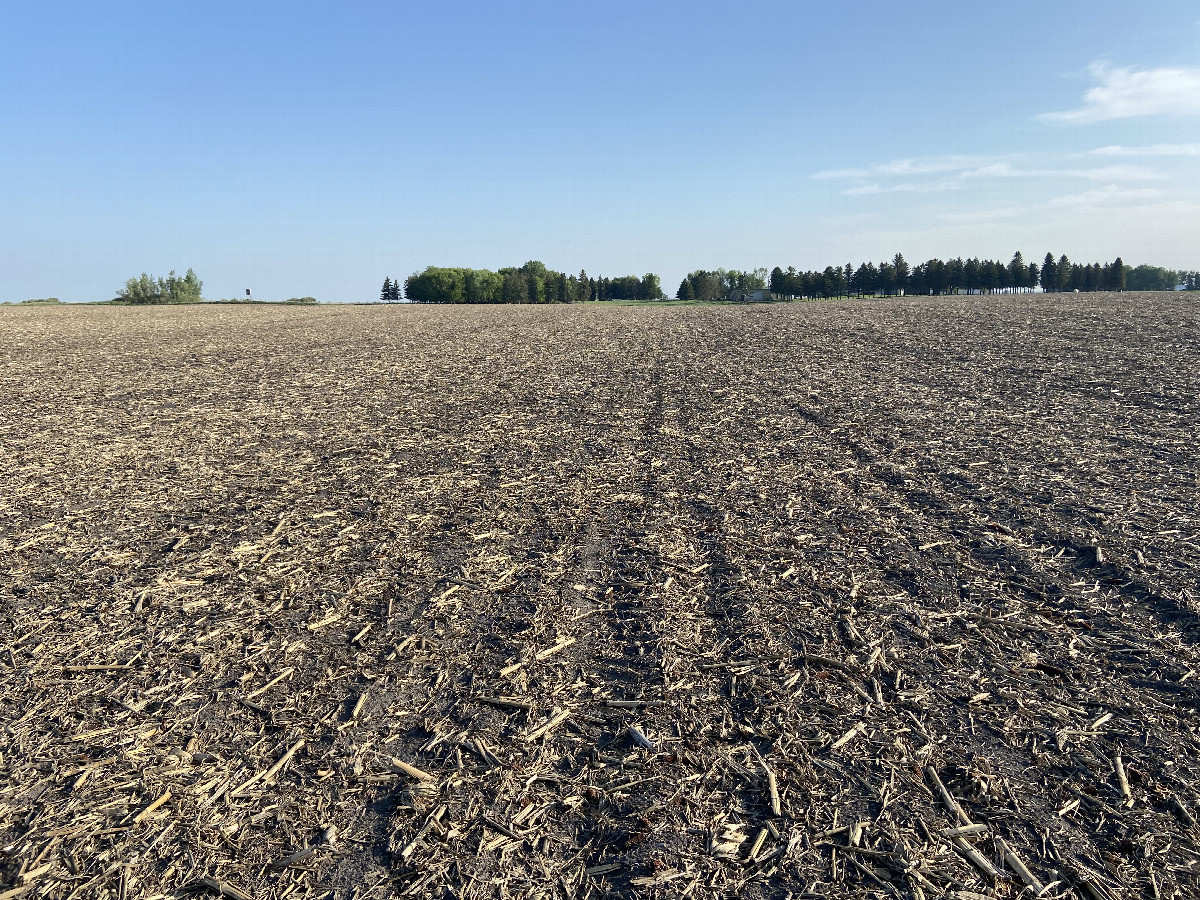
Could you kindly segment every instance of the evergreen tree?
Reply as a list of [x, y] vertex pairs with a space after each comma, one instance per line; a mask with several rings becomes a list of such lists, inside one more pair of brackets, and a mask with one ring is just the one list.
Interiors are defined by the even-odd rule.
[[972, 292], [978, 288], [978, 259], [971, 258], [963, 261], [961, 287], [969, 293]]
[[392, 285], [390, 277], [385, 277], [380, 296], [380, 301], [386, 303], [392, 301]]
[[777, 294], [782, 295], [787, 293], [784, 273], [780, 267], [776, 266], [770, 273], [768, 287], [771, 292]]
[[1123, 261], [1119, 256], [1113, 262], [1112, 282], [1109, 289], [1121, 292], [1125, 291], [1126, 287], [1126, 273]]
[[952, 293], [956, 293], [963, 288], [964, 261], [961, 257], [957, 257], [947, 263], [946, 281], [947, 285], [947, 292]]
[[833, 266], [827, 266], [825, 270], [821, 273], [821, 284], [820, 291], [823, 298], [827, 299], [835, 295], [837, 288], [837, 274], [841, 274], [839, 269], [836, 275]]
[[1057, 265], [1052, 253], [1047, 252], [1039, 271], [1039, 282], [1044, 292], [1053, 292], [1057, 286]]
[[902, 255], [897, 253], [894, 258], [892, 264], [895, 275], [895, 287], [897, 291], [903, 291], [908, 289], [909, 266]]
[[873, 264], [864, 262], [858, 268], [855, 272], [851, 283], [854, 291], [861, 297], [875, 293], [875, 279], [876, 273]]
[[529, 302], [529, 290], [525, 274], [519, 270], [507, 270], [503, 277], [501, 293], [501, 302], [508, 304], [523, 304]]
[[927, 295], [929, 292], [927, 274], [928, 270], [926, 264], [918, 264], [912, 267], [909, 277], [909, 293], [914, 296]]
[[935, 258], [928, 261], [924, 267], [924, 286], [920, 293], [941, 294], [945, 292], [946, 282], [946, 264]]
[[881, 262], [878, 273], [877, 285], [880, 293], [886, 296], [890, 295], [897, 289], [896, 272], [894, 265], [887, 262]]
[[1004, 268], [992, 260], [982, 260], [980, 266], [981, 290], [986, 293], [995, 293], [999, 285], [1000, 279], [998, 269]]
[[1025, 288], [1025, 279], [1026, 271], [1023, 256], [1020, 251], [1016, 251], [1013, 256], [1008, 267], [1008, 285], [1015, 291]]
[[1067, 256], [1063, 253], [1060, 257], [1057, 263], [1057, 269], [1056, 290], [1060, 292], [1074, 287], [1074, 276], [1072, 265]]
[[1010, 270], [1006, 265], [999, 261], [992, 262], [992, 269], [995, 274], [994, 287], [997, 291], [1002, 292], [1006, 291], [1013, 286], [1010, 277]]

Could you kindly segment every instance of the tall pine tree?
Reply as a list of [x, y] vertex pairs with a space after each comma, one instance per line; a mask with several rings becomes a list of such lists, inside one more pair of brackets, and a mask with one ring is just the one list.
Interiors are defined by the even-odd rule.
[[1047, 293], [1056, 291], [1058, 288], [1058, 273], [1057, 264], [1052, 253], [1047, 252], [1040, 270], [1040, 282], [1043, 289]]

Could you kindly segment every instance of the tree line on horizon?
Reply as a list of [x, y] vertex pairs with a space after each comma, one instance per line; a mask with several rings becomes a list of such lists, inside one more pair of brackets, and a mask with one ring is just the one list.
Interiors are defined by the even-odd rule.
[[[809, 299], [858, 296], [978, 294], [1028, 292], [1040, 288], [1047, 292], [1080, 291], [1171, 291], [1181, 284], [1188, 290], [1200, 290], [1200, 272], [1181, 271], [1146, 265], [1127, 266], [1120, 257], [1109, 263], [1080, 264], [1048, 252], [1042, 263], [1028, 262], [1018, 250], [1009, 262], [975, 258], [931, 259], [911, 267], [901, 254], [877, 265], [872, 262], [800, 272], [793, 267], [749, 270], [699, 270], [689, 273], [681, 282], [674, 298], [684, 301], [707, 302], [726, 300], [757, 288], [779, 297]], [[381, 302], [464, 304], [535, 304], [625, 300], [665, 300], [658, 275], [592, 277], [582, 270], [577, 276], [551, 270], [539, 261], [530, 261], [521, 266], [494, 270], [431, 266], [401, 281], [385, 278], [379, 298]]]
[[484, 269], [429, 267], [406, 278], [403, 285], [387, 276], [381, 290], [380, 301], [398, 303], [402, 297], [413, 303], [481, 304], [537, 304], [594, 301], [639, 300], [652, 301], [665, 299], [658, 274], [648, 273], [642, 276], [592, 277], [583, 270], [576, 276], [548, 269], [541, 261], [529, 261], [519, 268], [513, 267], [493, 271]]
[[[1127, 266], [1120, 257], [1109, 263], [1080, 264], [1048, 252], [1040, 265], [1026, 262], [1018, 250], [1009, 262], [960, 258], [944, 261], [935, 258], [911, 267], [899, 252], [891, 261], [827, 267], [822, 271], [797, 271], [794, 267], [750, 270], [697, 270], [684, 277], [675, 295], [681, 301], [709, 302], [732, 299], [750, 290], [765, 290], [778, 297], [811, 299], [854, 296], [925, 295], [1043, 291], [1172, 291], [1181, 286], [1185, 291], [1200, 291], [1200, 271], [1177, 270], [1147, 265]], [[379, 299], [383, 302], [446, 303], [537, 304], [594, 301], [654, 301], [667, 299], [658, 275], [593, 277], [582, 269], [577, 276], [551, 270], [538, 260], [492, 272], [485, 269], [429, 267], [401, 281], [385, 278]], [[201, 303], [203, 283], [190, 267], [183, 276], [156, 277], [146, 274], [127, 280], [114, 302], [132, 304]], [[312, 297], [286, 300], [293, 304], [317, 302]], [[53, 299], [25, 301], [31, 304], [58, 302]], [[246, 299], [220, 302], [250, 302]]]
[[[1200, 273], [1180, 271], [1145, 265], [1127, 267], [1120, 257], [1110, 263], [1077, 264], [1062, 255], [1056, 259], [1052, 253], [1047, 253], [1041, 265], [1026, 262], [1019, 250], [1007, 264], [1002, 261], [958, 258], [946, 261], [935, 258], [911, 267], [901, 254], [878, 265], [866, 261], [856, 269], [849, 263], [842, 267], [828, 266], [824, 270], [799, 272], [793, 267], [784, 270], [777, 266], [771, 272], [768, 287], [773, 294], [785, 297], [810, 299], [849, 296], [928, 295], [1027, 292], [1040, 287], [1047, 292], [1080, 291], [1172, 291], [1181, 283], [1188, 290], [1200, 290]], [[689, 277], [679, 286], [678, 299], [691, 299], [688, 289]]]

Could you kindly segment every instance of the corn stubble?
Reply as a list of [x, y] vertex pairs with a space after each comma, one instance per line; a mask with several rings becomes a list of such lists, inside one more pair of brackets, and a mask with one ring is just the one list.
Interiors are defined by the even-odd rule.
[[1198, 308], [1172, 297], [1124, 296], [906, 300], [733, 308], [339, 308], [3, 309], [0, 419], [0, 897], [476, 897], [1188, 897], [1200, 891], [1198, 736]]

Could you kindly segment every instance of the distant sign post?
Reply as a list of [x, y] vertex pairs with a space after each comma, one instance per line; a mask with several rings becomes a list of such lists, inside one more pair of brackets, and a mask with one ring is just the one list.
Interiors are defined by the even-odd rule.
[[247, 298], [251, 298], [251, 289], [247, 288], [246, 290], [246, 294]]

